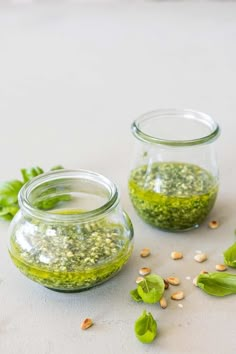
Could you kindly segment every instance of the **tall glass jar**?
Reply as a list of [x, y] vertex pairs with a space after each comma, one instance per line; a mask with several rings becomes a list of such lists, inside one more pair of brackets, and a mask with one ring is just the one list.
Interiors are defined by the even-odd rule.
[[20, 210], [11, 223], [10, 232], [9, 253], [14, 263], [22, 273], [32, 280], [52, 289], [65, 292], [78, 291], [92, 287], [101, 283], [108, 279], [119, 271], [130, 257], [132, 250], [133, 229], [129, 217], [121, 208], [119, 194], [114, 183], [103, 176], [93, 172], [82, 170], [60, 170], [43, 174], [33, 179], [22, 188], [19, 194], [19, 200]]
[[218, 191], [218, 170], [215, 152], [213, 143], [219, 135], [219, 125], [207, 114], [190, 110], [178, 110], [170, 109], [153, 111], [143, 115], [132, 123], [132, 132], [136, 140], [136, 148], [131, 172], [129, 178], [129, 194], [134, 207], [139, 216], [145, 221], [161, 229], [174, 232], [187, 230], [198, 227], [205, 219], [213, 207]]

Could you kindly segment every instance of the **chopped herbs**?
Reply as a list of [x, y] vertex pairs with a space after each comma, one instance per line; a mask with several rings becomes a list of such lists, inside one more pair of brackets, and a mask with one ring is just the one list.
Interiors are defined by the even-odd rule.
[[160, 162], [142, 166], [132, 171], [129, 180], [129, 193], [135, 209], [139, 215], [148, 223], [165, 230], [174, 231], [188, 230], [197, 226], [202, 223], [214, 205], [218, 190], [218, 184], [216, 179], [207, 171], [193, 164], [173, 162]]
[[121, 269], [128, 259], [132, 251], [132, 244], [126, 234], [125, 228], [120, 224], [112, 223], [105, 219], [95, 222], [90, 222], [81, 224], [71, 223], [43, 223], [32, 220], [29, 221], [25, 220], [17, 227], [11, 240], [10, 254], [16, 266], [29, 278], [47, 287], [58, 290], [65, 291], [76, 291], [91, 287], [105, 281]]

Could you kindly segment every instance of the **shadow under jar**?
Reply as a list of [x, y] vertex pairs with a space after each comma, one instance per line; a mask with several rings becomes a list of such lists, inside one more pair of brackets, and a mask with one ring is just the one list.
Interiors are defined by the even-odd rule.
[[129, 193], [133, 206], [140, 217], [146, 222], [163, 230], [176, 232], [189, 230], [198, 227], [205, 219], [213, 207], [218, 191], [218, 167], [213, 143], [219, 135], [220, 128], [215, 121], [205, 113], [189, 110], [158, 110], [143, 115], [132, 123], [132, 132], [136, 139], [136, 146], [132, 169], [129, 178]]
[[80, 291], [102, 283], [117, 273], [127, 261], [131, 254], [133, 247], [133, 227], [127, 214], [121, 209], [119, 195], [116, 187], [111, 181], [99, 174], [83, 170], [74, 171], [68, 170], [59, 170], [54, 172], [46, 173], [35, 178], [26, 184], [19, 193], [19, 200], [20, 210], [11, 223], [10, 232], [9, 253], [14, 263], [22, 273], [34, 281], [48, 288], [65, 292]]

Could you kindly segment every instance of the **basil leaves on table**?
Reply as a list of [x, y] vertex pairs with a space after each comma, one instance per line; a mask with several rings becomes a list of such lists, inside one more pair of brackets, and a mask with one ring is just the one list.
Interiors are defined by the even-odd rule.
[[236, 243], [235, 243], [227, 249], [223, 254], [224, 254], [224, 260], [225, 264], [229, 265], [228, 266], [236, 268]]
[[205, 292], [210, 295], [222, 297], [228, 295], [232, 294], [236, 294], [236, 274], [225, 273], [221, 273], [215, 272], [216, 273], [201, 274], [198, 276], [197, 281], [197, 286], [203, 290]]
[[156, 303], [160, 300], [163, 295], [165, 286], [164, 287], [164, 282], [162, 278], [158, 275], [154, 274], [150, 274], [145, 277], [137, 286], [137, 288], [131, 291], [130, 294], [133, 300], [137, 302], [143, 302], [151, 304]]
[[157, 334], [157, 324], [151, 313], [147, 313], [145, 309], [143, 313], [136, 321], [135, 324], [135, 333], [137, 338], [143, 343], [151, 343], [155, 338]]
[[[0, 182], [0, 218], [7, 221], [12, 219], [19, 209], [18, 200], [18, 194], [23, 185], [30, 180], [35, 177], [45, 172], [41, 168], [36, 166], [37, 167], [33, 167], [26, 169], [22, 169], [21, 172], [23, 181], [17, 180], [13, 180], [5, 182]], [[50, 201], [50, 203], [46, 203], [46, 209], [48, 209], [48, 205], [53, 206], [60, 201], [69, 200], [70, 196], [61, 195], [57, 197]], [[59, 165], [52, 168], [51, 171], [64, 168]]]

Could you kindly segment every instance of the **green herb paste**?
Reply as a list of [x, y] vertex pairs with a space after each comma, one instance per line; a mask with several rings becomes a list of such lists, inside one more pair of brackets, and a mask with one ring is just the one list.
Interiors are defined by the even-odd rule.
[[[10, 254], [15, 265], [29, 278], [49, 288], [62, 291], [77, 291], [85, 289], [101, 283], [109, 278], [119, 271], [128, 259], [132, 251], [132, 244], [129, 238], [124, 234], [127, 232], [121, 224], [115, 224], [104, 219], [98, 222], [88, 223], [78, 225], [74, 224], [52, 224], [36, 223], [24, 224], [17, 230], [15, 235], [11, 241], [11, 249]], [[30, 235], [27, 235], [27, 229]], [[24, 242], [20, 241], [24, 238]]]
[[169, 231], [176, 231], [187, 230], [198, 226], [206, 217], [214, 205], [218, 190], [218, 184], [216, 179], [207, 171], [197, 166], [192, 164], [173, 162], [162, 162], [142, 166], [132, 171], [129, 181], [129, 192], [131, 200], [136, 211], [143, 220], [159, 228]]

